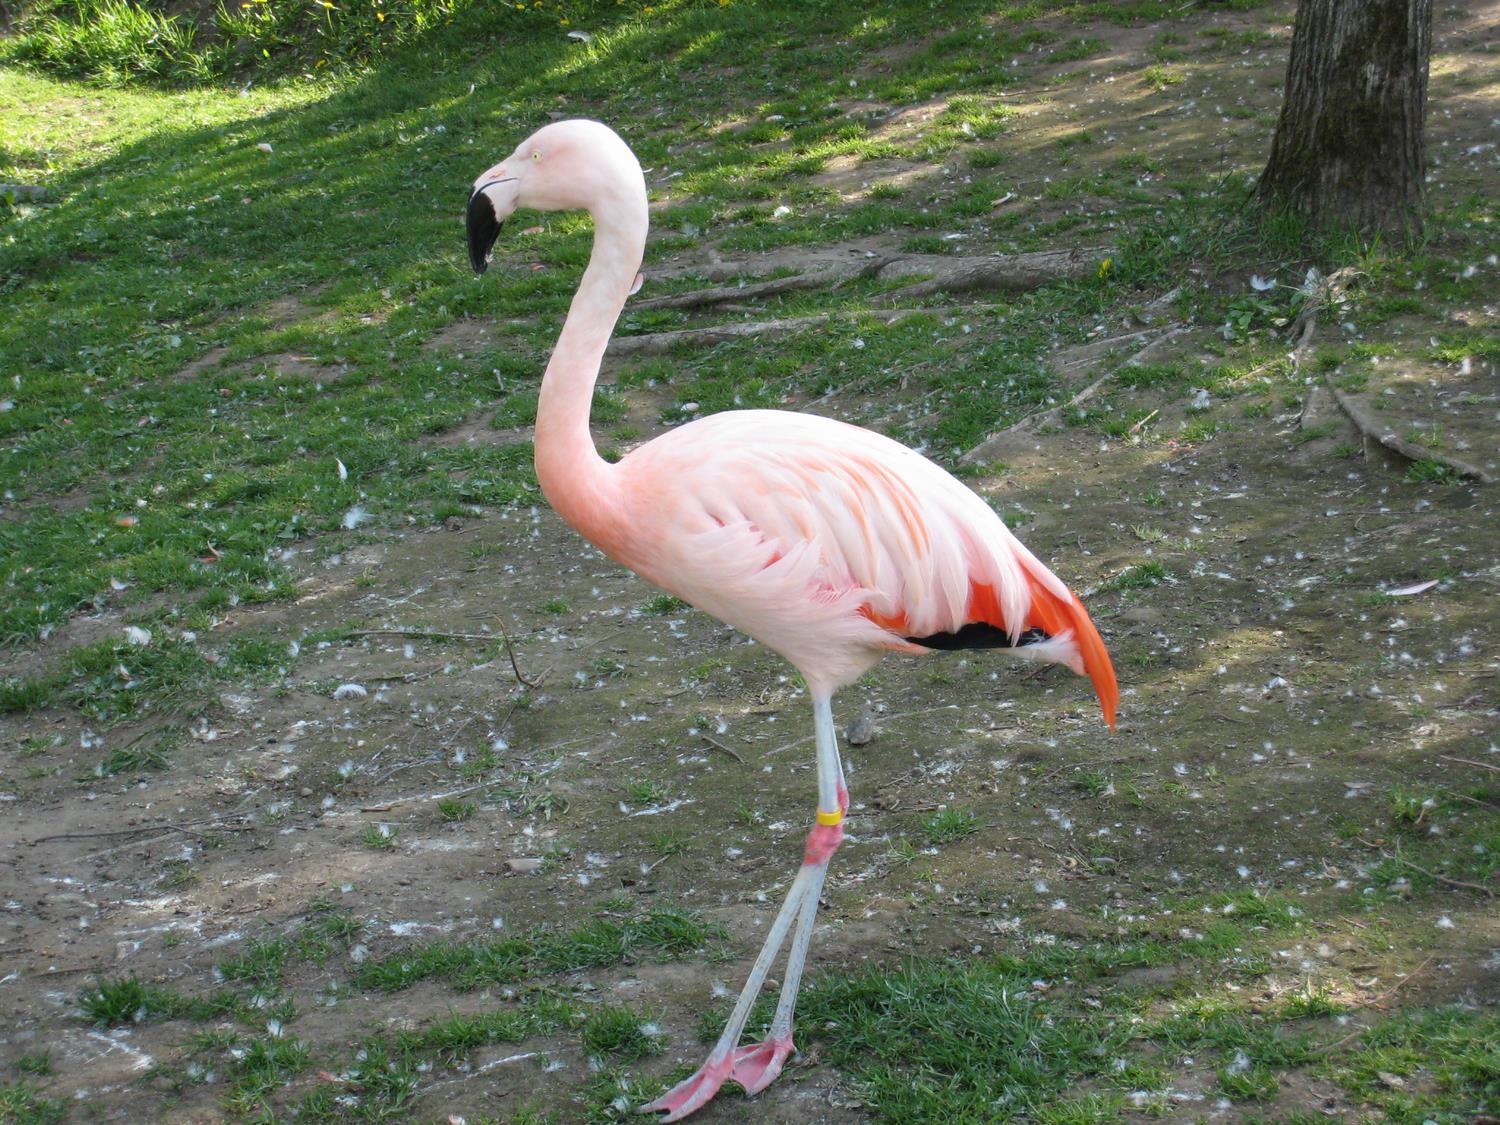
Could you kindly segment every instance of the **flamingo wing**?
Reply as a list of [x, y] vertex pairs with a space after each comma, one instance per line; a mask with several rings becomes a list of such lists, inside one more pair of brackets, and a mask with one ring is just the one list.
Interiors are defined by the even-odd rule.
[[1078, 598], [1014, 536], [985, 501], [941, 468], [913, 450], [871, 431], [817, 416], [775, 411], [736, 411], [711, 416], [651, 442], [622, 461], [632, 506], [670, 528], [640, 556], [623, 560], [655, 582], [783, 653], [805, 673], [845, 682], [866, 670], [885, 649], [1016, 646], [1023, 655], [1067, 664], [1092, 680], [1111, 727], [1118, 694], [1113, 668], [1100, 636]]

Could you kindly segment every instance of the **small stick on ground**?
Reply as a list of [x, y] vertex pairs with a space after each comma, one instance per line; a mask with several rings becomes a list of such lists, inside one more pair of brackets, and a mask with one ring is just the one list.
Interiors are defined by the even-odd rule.
[[1434, 956], [1430, 955], [1417, 967], [1388, 989], [1376, 996], [1372, 1003], [1381, 1003], [1390, 999], [1399, 991], [1424, 972], [1428, 965], [1434, 960]]
[[1368, 1028], [1362, 1027], [1357, 1029], [1352, 1033], [1334, 1042], [1323, 1047], [1314, 1049], [1310, 1053], [1315, 1057], [1328, 1054], [1356, 1040], [1366, 1033]]
[[1044, 775], [1034, 783], [1038, 784], [1045, 782], [1070, 769], [1083, 767], [1122, 763], [1134, 760], [1132, 756], [1128, 755], [1102, 759], [1090, 759], [1086, 761], [1070, 763], [1060, 766]]
[[396, 628], [356, 629], [347, 634], [352, 637], [383, 636], [393, 636], [413, 639], [492, 642], [496, 639], [493, 635]]
[[1436, 756], [1441, 759], [1460, 763], [1484, 769], [1500, 772], [1500, 766], [1460, 757], [1448, 755], [1440, 754]]
[[745, 759], [731, 747], [707, 734], [704, 734], [700, 737], [711, 747], [717, 749], [731, 757], [741, 764], [745, 764]]
[[534, 689], [540, 686], [550, 668], [534, 680], [528, 678], [520, 671], [514, 652], [513, 643], [503, 621], [496, 615], [495, 619], [499, 629], [499, 638], [492, 634], [481, 634], [398, 628], [381, 628], [354, 630], [347, 634], [352, 637], [387, 636], [429, 640], [456, 641], [471, 641], [489, 644], [498, 639], [502, 642], [516, 678], [522, 685]]
[[43, 843], [63, 840], [104, 838], [116, 836], [133, 835], [174, 831], [192, 835], [202, 835], [185, 826], [187, 824], [211, 824], [211, 831], [242, 831], [247, 829], [226, 825], [223, 821], [244, 819], [252, 814], [238, 813], [218, 818], [209, 817], [183, 823], [162, 823], [119, 829], [55, 834], [41, 837], [25, 842], [26, 846], [33, 846]]
[[549, 671], [550, 667], [534, 680], [528, 679], [520, 670], [515, 656], [512, 641], [503, 621], [497, 613], [495, 620], [500, 632], [515, 677], [523, 686], [533, 689], [539, 688]]
[[[1495, 475], [1466, 460], [1407, 441], [1376, 419], [1349, 395], [1336, 385], [1331, 372], [1324, 372], [1324, 383], [1340, 409], [1360, 432], [1367, 451], [1372, 443], [1409, 462], [1429, 461], [1444, 465], [1455, 474], [1489, 484], [1496, 482]], [[1346, 289], [1361, 273], [1356, 267], [1346, 267], [1329, 276], [1313, 297], [1308, 300], [1290, 328], [1296, 340], [1291, 354], [1294, 363], [1300, 365], [1301, 357], [1310, 346], [1316, 327], [1318, 315], [1324, 307], [1337, 307], [1343, 300]], [[1309, 409], [1304, 405], [1304, 420]]]
[[1358, 836], [1359, 842], [1370, 848], [1379, 850], [1383, 857], [1395, 861], [1410, 869], [1452, 888], [1474, 891], [1491, 898], [1495, 897], [1495, 891], [1484, 885], [1453, 879], [1415, 864], [1398, 853], [1387, 852], [1377, 844]]

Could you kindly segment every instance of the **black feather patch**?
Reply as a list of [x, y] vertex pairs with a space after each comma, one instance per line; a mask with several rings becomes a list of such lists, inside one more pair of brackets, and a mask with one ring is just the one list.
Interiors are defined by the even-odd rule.
[[907, 641], [932, 649], [945, 650], [978, 649], [1021, 647], [1050, 639], [1047, 633], [1039, 629], [1028, 629], [1020, 635], [1013, 646], [1009, 634], [1004, 630], [982, 621], [965, 625], [957, 631], [939, 633], [923, 637], [906, 637]]
[[493, 205], [482, 190], [475, 190], [468, 203], [466, 221], [469, 253], [472, 267], [477, 274], [483, 274], [487, 268], [489, 254], [501, 231], [503, 223], [497, 221]]

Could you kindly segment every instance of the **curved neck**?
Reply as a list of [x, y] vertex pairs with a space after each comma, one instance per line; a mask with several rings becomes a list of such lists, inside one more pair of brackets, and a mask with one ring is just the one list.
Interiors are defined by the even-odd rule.
[[537, 477], [546, 498], [565, 520], [593, 542], [611, 553], [618, 510], [612, 495], [612, 473], [595, 448], [589, 429], [590, 407], [604, 352], [642, 260], [648, 219], [644, 182], [624, 184], [615, 195], [591, 208], [596, 228], [591, 257], [544, 375], [539, 396], [534, 448]]

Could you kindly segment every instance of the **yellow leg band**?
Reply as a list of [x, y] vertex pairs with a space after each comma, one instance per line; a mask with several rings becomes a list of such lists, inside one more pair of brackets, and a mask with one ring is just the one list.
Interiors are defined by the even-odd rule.
[[845, 813], [842, 810], [829, 812], [819, 810], [816, 815], [816, 820], [818, 824], [826, 826], [837, 826], [843, 821]]

